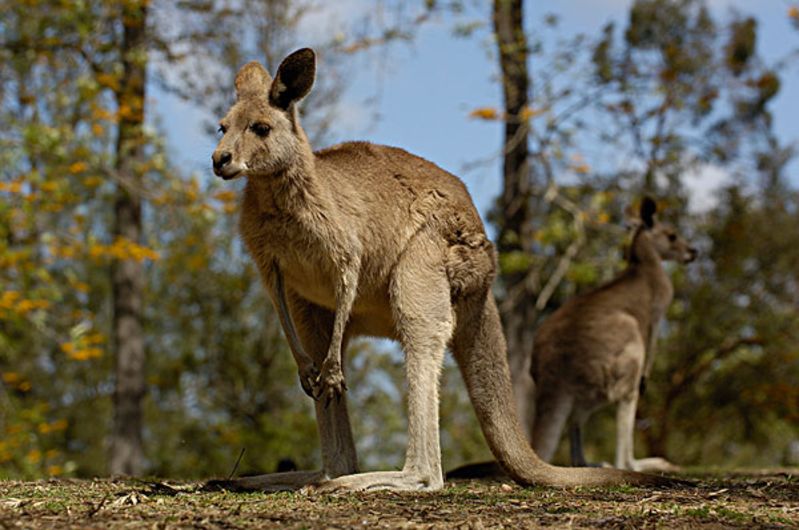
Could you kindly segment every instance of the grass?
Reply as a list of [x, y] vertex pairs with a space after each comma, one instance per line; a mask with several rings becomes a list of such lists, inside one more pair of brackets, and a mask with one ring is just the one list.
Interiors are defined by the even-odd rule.
[[443, 491], [432, 493], [397, 493], [385, 492], [327, 495], [238, 493], [197, 491], [197, 484], [130, 480], [54, 480], [30, 482], [0, 481], [0, 528], [256, 528], [477, 528], [524, 528], [572, 526], [586, 528], [799, 528], [799, 470], [778, 472], [728, 473], [724, 474], [692, 473], [698, 481], [695, 486], [673, 489], [624, 487], [559, 489], [547, 488], [522, 488], [509, 483], [468, 481], [449, 482]]

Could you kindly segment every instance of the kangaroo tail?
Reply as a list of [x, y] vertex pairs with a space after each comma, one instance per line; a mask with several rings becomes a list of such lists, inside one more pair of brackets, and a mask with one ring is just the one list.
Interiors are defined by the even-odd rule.
[[463, 376], [484, 435], [495, 458], [512, 479], [523, 485], [543, 485], [560, 486], [628, 484], [643, 485], [672, 486], [679, 482], [669, 478], [613, 469], [579, 468], [566, 468], [553, 466], [541, 460], [532, 449], [520, 425], [513, 399], [508, 364], [506, 356], [506, 345], [497, 308], [492, 294], [487, 291], [460, 298], [457, 303], [457, 327], [452, 343], [452, 350]]

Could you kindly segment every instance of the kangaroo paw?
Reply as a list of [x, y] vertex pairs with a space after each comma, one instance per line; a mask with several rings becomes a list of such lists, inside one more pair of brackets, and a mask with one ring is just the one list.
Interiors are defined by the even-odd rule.
[[324, 399], [327, 405], [334, 399], [340, 399], [347, 389], [342, 369], [340, 363], [334, 361], [326, 360], [323, 364], [314, 386], [314, 395], [316, 399]]
[[306, 394], [314, 399], [318, 399], [315, 394], [316, 383], [319, 378], [319, 372], [313, 364], [308, 364], [308, 365], [299, 367], [299, 376], [301, 387]]

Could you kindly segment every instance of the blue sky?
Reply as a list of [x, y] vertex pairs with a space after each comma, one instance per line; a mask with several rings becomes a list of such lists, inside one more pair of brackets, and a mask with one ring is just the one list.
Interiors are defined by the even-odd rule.
[[[364, 70], [354, 77], [341, 105], [337, 140], [362, 139], [401, 147], [427, 158], [464, 179], [483, 215], [499, 191], [500, 163], [498, 159], [475, 170], [464, 172], [464, 164], [496, 156], [502, 141], [500, 124], [470, 119], [469, 112], [476, 107], [501, 105], [500, 87], [496, 80], [497, 66], [486, 52], [486, 33], [468, 39], [452, 37], [452, 20], [445, 18], [424, 25], [412, 44], [398, 44], [390, 51], [390, 64], [370, 65], [363, 60]], [[212, 178], [207, 164], [216, 140], [207, 136], [199, 125], [205, 114], [171, 96], [155, 91], [150, 95], [156, 100], [162, 124], [172, 151], [178, 153], [177, 160], [190, 170]], [[593, 38], [610, 19], [624, 27], [631, 0], [561, 0], [557, 2], [527, 2], [526, 24], [530, 29], [549, 12], [560, 16], [559, 28], [563, 36], [583, 31]], [[799, 47], [799, 33], [791, 27], [787, 15], [789, 0], [708, 0], [714, 14], [724, 17], [734, 10], [756, 16], [759, 26], [759, 50], [767, 61], [772, 61]], [[799, 68], [795, 65], [781, 73], [783, 83], [781, 93], [773, 104], [776, 131], [784, 141], [799, 141], [799, 97]], [[698, 199], [712, 200], [714, 188], [725, 181], [723, 172], [708, 171], [691, 179]], [[367, 8], [371, 2], [364, 0], [341, 0], [331, 4], [330, 10]], [[379, 97], [373, 106], [364, 109], [363, 100], [378, 93]], [[326, 31], [318, 17], [307, 31]], [[336, 16], [327, 16], [328, 26], [335, 31]], [[794, 182], [798, 182], [799, 164], [793, 163]], [[484, 3], [485, 20], [489, 20], [490, 1]], [[369, 119], [370, 112], [380, 115], [377, 121]], [[324, 75], [324, 63], [320, 63], [318, 75]]]

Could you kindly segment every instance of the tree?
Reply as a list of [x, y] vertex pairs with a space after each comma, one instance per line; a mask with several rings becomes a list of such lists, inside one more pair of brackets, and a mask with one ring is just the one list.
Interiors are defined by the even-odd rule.
[[[143, 334], [143, 290], [145, 282], [143, 264], [134, 260], [114, 260], [112, 267], [111, 289], [113, 309], [112, 324], [112, 338], [115, 354], [115, 378], [114, 411], [109, 469], [112, 474], [139, 475], [144, 467], [143, 428], [143, 401], [145, 390], [145, 342]], [[120, 115], [118, 124], [115, 167], [119, 179], [114, 206], [113, 238], [140, 244], [142, 237], [142, 206], [139, 191], [144, 186], [140, 168], [145, 164], [145, 148], [144, 119], [147, 61], [147, 17], [148, 9], [146, 1], [129, 1], [122, 4], [121, 19], [123, 31], [119, 52], [122, 69], [121, 83], [114, 93]]]

